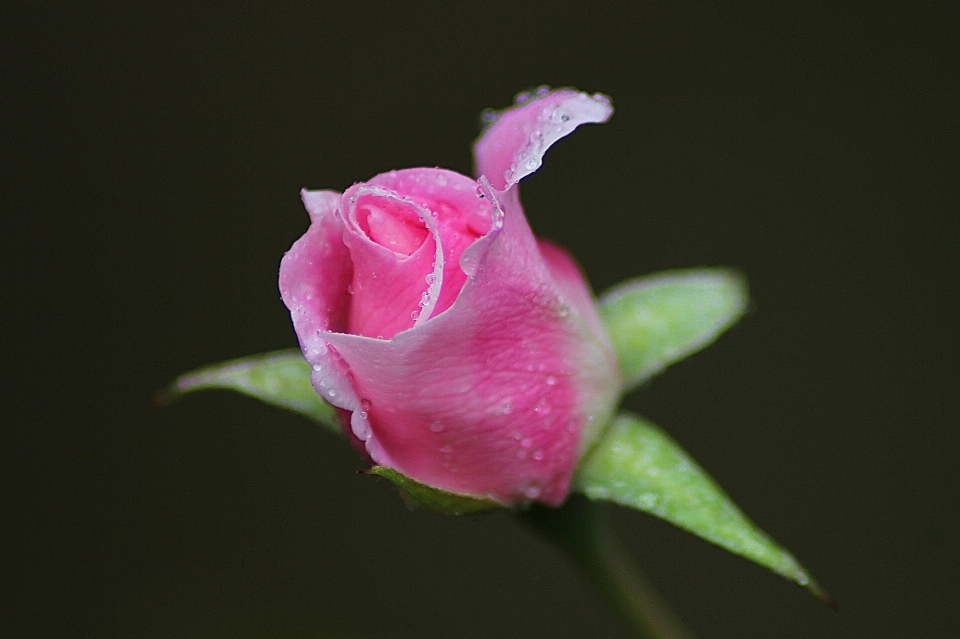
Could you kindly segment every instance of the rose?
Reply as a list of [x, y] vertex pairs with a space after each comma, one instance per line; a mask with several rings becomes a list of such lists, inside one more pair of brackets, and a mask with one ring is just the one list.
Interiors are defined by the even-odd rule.
[[372, 461], [435, 488], [498, 501], [506, 505], [536, 501], [558, 506], [565, 499], [577, 462], [612, 413], [620, 388], [620, 372], [588, 287], [573, 259], [560, 247], [534, 238], [524, 217], [516, 182], [539, 167], [546, 148], [584, 122], [604, 122], [612, 112], [608, 99], [572, 91], [542, 89], [500, 114], [488, 116], [489, 126], [474, 146], [479, 181], [440, 168], [414, 168], [381, 174], [344, 192], [303, 190], [302, 197], [312, 225], [282, 259], [279, 290], [291, 316], [317, 392], [340, 410], [347, 434]]

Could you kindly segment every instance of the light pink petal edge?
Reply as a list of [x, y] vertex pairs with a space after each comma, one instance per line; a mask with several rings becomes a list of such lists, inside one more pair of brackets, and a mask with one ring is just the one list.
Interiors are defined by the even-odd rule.
[[598, 93], [591, 95], [571, 89], [539, 89], [534, 97], [519, 101], [517, 105], [491, 116], [492, 122], [474, 145], [475, 171], [477, 176], [486, 176], [494, 188], [504, 191], [541, 167], [543, 156], [550, 146], [582, 124], [606, 122], [613, 111], [609, 97]]

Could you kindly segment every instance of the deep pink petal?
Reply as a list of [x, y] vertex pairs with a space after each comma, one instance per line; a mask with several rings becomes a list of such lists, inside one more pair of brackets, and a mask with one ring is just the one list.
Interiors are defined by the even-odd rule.
[[[343, 211], [346, 231], [342, 237], [353, 263], [353, 275], [349, 290], [351, 296], [347, 332], [372, 337], [389, 339], [399, 332], [414, 326], [429, 298], [428, 290], [439, 258], [436, 224], [427, 210], [389, 190], [367, 185], [357, 185], [343, 195], [347, 211]], [[373, 215], [382, 217], [379, 230], [371, 228]], [[410, 230], [418, 221], [422, 230], [422, 236]], [[383, 238], [384, 233], [391, 237], [383, 245], [374, 240]]]
[[503, 191], [540, 167], [544, 153], [556, 141], [572, 132], [580, 124], [605, 122], [613, 111], [609, 98], [600, 94], [589, 95], [570, 89], [547, 90], [541, 89], [534, 96], [521, 101], [515, 106], [492, 116], [492, 122], [476, 142], [474, 148], [476, 176], [486, 176], [494, 188]]
[[478, 238], [490, 231], [493, 207], [489, 202], [478, 197], [476, 182], [465, 176], [448, 170], [436, 168], [415, 168], [383, 173], [371, 179], [368, 183], [398, 192], [430, 212], [438, 221], [438, 231], [443, 252], [442, 285], [437, 303], [432, 309], [432, 316], [444, 311], [452, 305], [466, 280], [466, 275], [460, 267], [459, 260], [464, 250]]

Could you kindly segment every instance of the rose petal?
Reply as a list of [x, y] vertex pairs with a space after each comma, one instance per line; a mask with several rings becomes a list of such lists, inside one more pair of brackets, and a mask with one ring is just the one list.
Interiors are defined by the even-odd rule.
[[[344, 214], [346, 229], [343, 238], [353, 262], [352, 292], [347, 332], [389, 340], [397, 333], [412, 327], [416, 324], [425, 306], [430, 306], [428, 277], [442, 271], [442, 256], [439, 251], [437, 223], [424, 208], [392, 191], [375, 186], [355, 185], [342, 196], [347, 205]], [[366, 214], [383, 216], [393, 228], [388, 233], [407, 225], [402, 217], [422, 221], [425, 234], [419, 246], [408, 255], [405, 250], [412, 248], [410, 231], [401, 231], [399, 251], [384, 246], [374, 240], [363, 227], [369, 222], [361, 218]]]
[[[329, 348], [324, 338], [328, 331], [346, 331], [348, 302], [347, 288], [352, 279], [353, 271], [348, 250], [342, 240], [344, 227], [336, 212], [340, 194], [330, 191], [304, 191], [300, 194], [312, 220], [311, 226], [283, 257], [280, 269], [280, 291], [284, 302], [290, 310], [293, 323], [305, 357], [312, 367], [311, 380], [318, 393], [332, 405], [354, 412], [359, 411], [361, 404], [350, 382], [346, 368], [338, 354]], [[364, 440], [369, 438], [369, 426], [363, 427], [367, 420], [360, 421], [354, 431], [357, 437]]]
[[[378, 341], [354, 335], [328, 334], [326, 339], [343, 357], [369, 419], [372, 433], [366, 448], [375, 462], [389, 466], [422, 482], [451, 491], [487, 497], [509, 504], [536, 500], [556, 506], [565, 499], [579, 451], [579, 432], [586, 419], [579, 387], [583, 349], [593, 350], [592, 336], [581, 334], [583, 324], [576, 310], [564, 305], [562, 288], [556, 284], [518, 205], [510, 205], [495, 214], [491, 231], [466, 250], [460, 262], [469, 277], [453, 307], [413, 330], [398, 333], [392, 341]], [[608, 379], [616, 397], [617, 373], [608, 360], [597, 375]], [[496, 205], [496, 194], [487, 186], [485, 197]], [[389, 463], [377, 456], [389, 455]]]
[[[381, 174], [367, 182], [400, 193], [430, 212], [437, 220], [443, 263], [442, 274], [438, 274], [435, 280], [442, 275], [442, 288], [439, 281], [435, 281], [435, 289], [439, 291], [439, 300], [434, 290], [428, 291], [432, 301], [436, 300], [434, 307], [431, 303], [432, 315], [440, 314], [452, 305], [466, 280], [466, 275], [458, 264], [463, 251], [478, 238], [486, 234], [490, 229], [493, 207], [489, 202], [478, 197], [477, 183], [466, 176], [448, 170], [436, 168], [413, 168]], [[423, 320], [429, 319], [430, 313], [422, 316]]]
[[535, 97], [520, 102], [515, 106], [491, 116], [492, 122], [474, 145], [475, 167], [477, 176], [486, 176], [494, 188], [503, 191], [540, 167], [544, 153], [556, 141], [572, 132], [580, 124], [605, 122], [613, 112], [609, 98], [601, 94], [590, 95], [570, 89], [560, 89], [552, 91], [539, 90]]

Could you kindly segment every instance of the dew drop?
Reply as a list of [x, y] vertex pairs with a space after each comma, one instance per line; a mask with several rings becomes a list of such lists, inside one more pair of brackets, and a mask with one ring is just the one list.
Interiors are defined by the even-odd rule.
[[368, 413], [364, 411], [360, 411], [359, 415], [361, 419], [367, 419], [368, 415]]
[[552, 375], [548, 375], [545, 380], [545, 381], [548, 386], [552, 386], [556, 384], [558, 382], [557, 381], [556, 377]]
[[514, 99], [515, 103], [520, 104], [524, 103], [530, 100], [532, 96], [529, 92], [524, 91], [517, 94]]
[[336, 392], [333, 390], [331, 389], [327, 391], [328, 396], [332, 398], [335, 397], [336, 397]]
[[415, 310], [410, 313], [411, 318], [415, 320], [419, 318], [420, 314], [420, 310]]
[[365, 399], [361, 399], [361, 406], [364, 411], [369, 411], [372, 405], [372, 403], [369, 399], [363, 398]]
[[542, 449], [539, 449], [534, 452], [532, 456], [534, 460], [539, 461], [543, 460], [544, 456], [544, 453]]
[[436, 276], [432, 273], [425, 275], [425, 281], [427, 285], [431, 285], [435, 282], [436, 278]]
[[523, 439], [520, 443], [522, 447], [527, 448], [531, 447], [533, 442], [534, 441], [530, 438], [528, 437]]
[[320, 372], [322, 369], [322, 365], [318, 364], [314, 364], [312, 367], [313, 371], [318, 372]]
[[638, 505], [642, 508], [651, 508], [655, 505], [658, 500], [658, 496], [654, 493], [644, 493], [637, 498]]
[[476, 194], [478, 198], [485, 198], [485, 194], [484, 193], [482, 185], [478, 185], [476, 190]]
[[429, 304], [430, 300], [430, 296], [428, 292], [424, 292], [421, 297], [420, 301], [418, 302], [419, 306], [423, 307]]
[[537, 168], [537, 161], [535, 158], [531, 158], [526, 161], [526, 169], [531, 170], [533, 170]]
[[524, 494], [527, 498], [531, 499], [535, 499], [539, 497], [541, 493], [540, 487], [535, 486], [530, 486], [524, 490]]
[[352, 283], [351, 285], [348, 285], [347, 290], [348, 294], [353, 295], [355, 294], [355, 289]]
[[440, 448], [440, 452], [444, 454], [452, 454], [453, 450], [453, 447], [449, 445], [445, 445]]
[[484, 126], [488, 126], [496, 122], [500, 117], [500, 113], [493, 109], [488, 108], [483, 110], [481, 114], [481, 120]]
[[551, 411], [551, 407], [545, 398], [541, 397], [537, 402], [533, 409], [535, 413], [542, 415], [546, 415]]
[[437, 433], [442, 432], [445, 428], [444, 424], [438, 420], [433, 422], [429, 425], [429, 429], [433, 432]]

